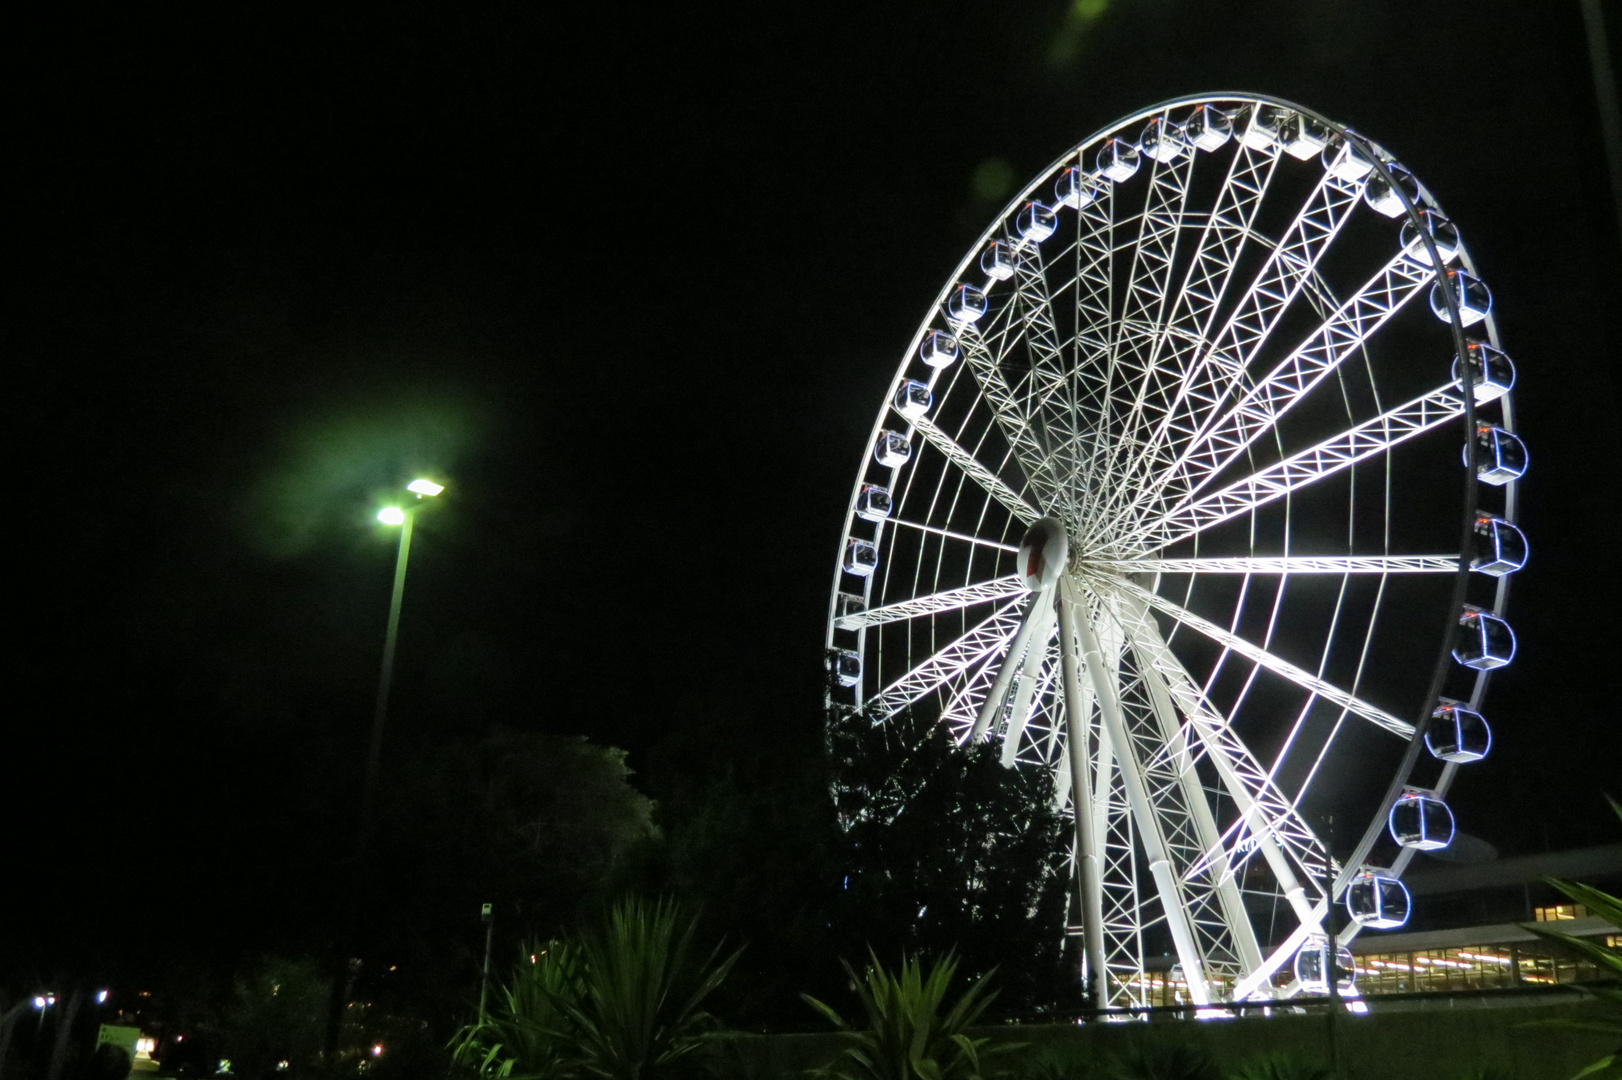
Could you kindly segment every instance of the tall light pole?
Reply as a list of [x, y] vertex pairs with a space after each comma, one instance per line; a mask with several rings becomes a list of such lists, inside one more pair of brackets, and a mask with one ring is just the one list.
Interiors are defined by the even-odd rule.
[[[377, 521], [400, 529], [395, 570], [368, 751], [356, 848], [343, 929], [345, 954], [356, 946], [359, 911], [374, 832], [382, 745], [392, 680], [400, 617], [416, 508], [423, 498], [439, 496], [445, 486], [420, 477], [406, 485], [406, 491], [417, 497], [405, 506], [386, 506], [377, 513]], [[350, 997], [358, 970], [356, 962], [347, 956], [333, 983], [334, 996], [329, 1017], [327, 1048], [329, 1056], [336, 1052], [344, 1001]]]
[[[396, 564], [368, 753], [359, 838], [359, 862], [363, 862], [370, 846], [371, 835], [375, 827], [376, 797], [383, 735], [386, 722], [388, 700], [392, 683], [397, 636], [416, 508], [416, 502], [404, 508], [393, 506], [383, 508], [377, 515], [379, 522], [400, 527]], [[443, 485], [419, 477], [408, 484], [406, 490], [416, 495], [416, 501], [439, 495], [444, 489]]]

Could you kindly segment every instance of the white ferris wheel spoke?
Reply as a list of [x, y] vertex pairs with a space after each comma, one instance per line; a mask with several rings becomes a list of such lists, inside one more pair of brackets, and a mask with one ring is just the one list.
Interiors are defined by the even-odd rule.
[[1183, 234], [1190, 177], [1197, 157], [1192, 153], [1171, 164], [1156, 162], [1150, 178], [1147, 201], [1141, 216], [1130, 269], [1110, 354], [1111, 371], [1120, 375], [1121, 401], [1111, 401], [1111, 427], [1119, 426], [1119, 436], [1098, 452], [1099, 461], [1093, 463], [1093, 486], [1108, 493], [1113, 487], [1104, 477], [1121, 470], [1121, 458], [1129, 455], [1147, 424], [1151, 388], [1159, 391], [1163, 385], [1175, 386], [1181, 378], [1159, 367], [1159, 348], [1172, 321], [1168, 316], [1168, 305], [1174, 310], [1182, 301], [1172, 295], [1171, 282], [1178, 242]]
[[[1181, 288], [1177, 291], [1172, 313], [1154, 340], [1149, 369], [1159, 372], [1160, 394], [1143, 397], [1141, 408], [1142, 420], [1135, 429], [1143, 430], [1153, 411], [1159, 413], [1152, 431], [1145, 437], [1146, 457], [1152, 458], [1165, 435], [1166, 427], [1185, 393], [1188, 374], [1210, 332], [1221, 302], [1234, 279], [1234, 268], [1251, 232], [1254, 219], [1281, 155], [1258, 150], [1242, 143], [1236, 151]], [[1191, 344], [1164, 355], [1166, 344], [1175, 336], [1184, 336]]]
[[[998, 360], [977, 328], [972, 324], [958, 328], [958, 339], [964, 362], [978, 384], [983, 398], [990, 408], [998, 426], [1044, 508], [1054, 506], [1061, 484], [1044, 469], [1046, 454], [1027, 417], [1019, 406], [1018, 398], [1003, 376]], [[1010, 345], [1017, 340], [1017, 335], [1008, 334]], [[1033, 521], [1038, 514], [1023, 520]]]
[[1463, 402], [1454, 383], [1447, 383], [1424, 395], [1363, 422], [1350, 429], [1201, 498], [1182, 502], [1131, 536], [1157, 548], [1170, 545], [1391, 449], [1400, 443], [1463, 414]]
[[1017, 553], [1018, 546], [987, 539], [971, 534], [916, 522], [896, 517], [886, 519], [888, 524], [901, 526], [915, 530], [1009, 553]]
[[[1138, 460], [1154, 463], [1159, 457], [1159, 448], [1167, 439], [1190, 440], [1200, 437], [1228, 396], [1243, 383], [1246, 370], [1284, 313], [1305, 286], [1360, 198], [1360, 186], [1337, 178], [1326, 172], [1292, 223], [1205, 352], [1191, 367], [1155, 436]], [[1140, 502], [1144, 495], [1136, 486], [1122, 485], [1121, 497]], [[1168, 479], [1163, 472], [1156, 485]]]
[[947, 611], [965, 608], [1023, 594], [1025, 590], [1018, 575], [1010, 575], [994, 580], [947, 590], [844, 615], [835, 620], [836, 627], [845, 630], [855, 630]]
[[[1305, 913], [1305, 896], [1290, 864], [1284, 861], [1285, 853], [1312, 879], [1327, 867], [1327, 858], [1318, 839], [1219, 712], [1209, 701], [1165, 642], [1142, 600], [1125, 593], [1114, 598], [1114, 613], [1143, 659], [1143, 667], [1163, 683], [1164, 690], [1187, 718], [1241, 814], [1225, 838], [1232, 863], [1243, 862], [1242, 850], [1254, 846], [1260, 848], [1278, 880], [1282, 894], [1299, 914]], [[1191, 874], [1206, 873], [1210, 862], [1191, 867]]]
[[1147, 604], [1220, 645], [1345, 710], [1405, 739], [1413, 737], [1414, 726], [1399, 719], [1233, 633], [1124, 578], [1111, 583], [1114, 588]]
[[[1341, 363], [1356, 352], [1371, 335], [1434, 279], [1434, 270], [1418, 256], [1423, 250], [1418, 239], [1401, 251], [1269, 373], [1248, 389], [1234, 406], [1187, 444], [1175, 462], [1152, 465], [1160, 472], [1161, 482], [1145, 494], [1151, 495], [1170, 486], [1177, 495], [1199, 490], [1205, 482], [1240, 456], [1259, 437], [1274, 427], [1279, 417], [1301, 400]], [[1140, 514], [1148, 508], [1141, 503], [1136, 508]]]
[[866, 704], [869, 717], [875, 724], [884, 721], [952, 679], [960, 678], [975, 665], [1006, 650], [1020, 620], [1018, 598], [999, 605], [993, 613], [952, 642], [920, 662], [887, 686]]
[[1224, 574], [1322, 574], [1326, 575], [1373, 574], [1453, 573], [1458, 570], [1459, 558], [1453, 555], [1390, 555], [1374, 556], [1328, 555], [1324, 556], [1238, 556], [1097, 560], [1089, 565], [1119, 573]]
[[940, 452], [954, 465], [1028, 526], [1041, 516], [1040, 512], [1025, 501], [1023, 497], [952, 438], [925, 416], [910, 420], [915, 431]]

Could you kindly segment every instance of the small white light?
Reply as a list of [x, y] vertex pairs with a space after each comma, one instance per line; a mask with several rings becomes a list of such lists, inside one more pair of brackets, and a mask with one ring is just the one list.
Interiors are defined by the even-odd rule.
[[374, 1044], [371, 1050], [372, 1057], [377, 1057], [382, 1055], [384, 1049], [382, 1044]]
[[98, 1004], [105, 1003], [109, 995], [108, 990], [103, 990], [98, 992], [96, 999]]
[[46, 999], [42, 996], [36, 996], [33, 1001], [34, 1008], [43, 1010], [47, 1004]]
[[407, 485], [407, 490], [421, 496], [436, 496], [444, 490], [444, 486], [422, 477], [414, 480]]
[[405, 513], [398, 507], [385, 507], [377, 513], [377, 520], [387, 525], [394, 526], [402, 525], [405, 520]]

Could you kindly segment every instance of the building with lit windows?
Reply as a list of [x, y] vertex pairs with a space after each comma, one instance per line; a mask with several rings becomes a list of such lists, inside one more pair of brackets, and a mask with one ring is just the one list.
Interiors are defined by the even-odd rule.
[[1527, 923], [1556, 923], [1562, 932], [1622, 946], [1622, 930], [1576, 905], [1544, 880], [1549, 877], [1580, 881], [1616, 894], [1622, 891], [1622, 843], [1597, 847], [1469, 864], [1431, 863], [1413, 868], [1403, 879], [1413, 897], [1413, 915], [1403, 928], [1389, 931], [1365, 930], [1351, 943], [1360, 995], [1529, 988], [1585, 982], [1604, 976], [1595, 963], [1545, 940], [1524, 928]]

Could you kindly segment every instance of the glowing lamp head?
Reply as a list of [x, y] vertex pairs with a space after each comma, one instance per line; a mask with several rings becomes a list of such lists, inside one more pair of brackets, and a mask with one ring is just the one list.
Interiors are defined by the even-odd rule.
[[407, 490], [421, 497], [426, 496], [437, 496], [444, 490], [444, 486], [424, 478], [418, 478], [410, 482], [407, 486]]
[[397, 507], [385, 507], [378, 512], [376, 519], [386, 525], [395, 526], [402, 525], [405, 521], [405, 512]]

